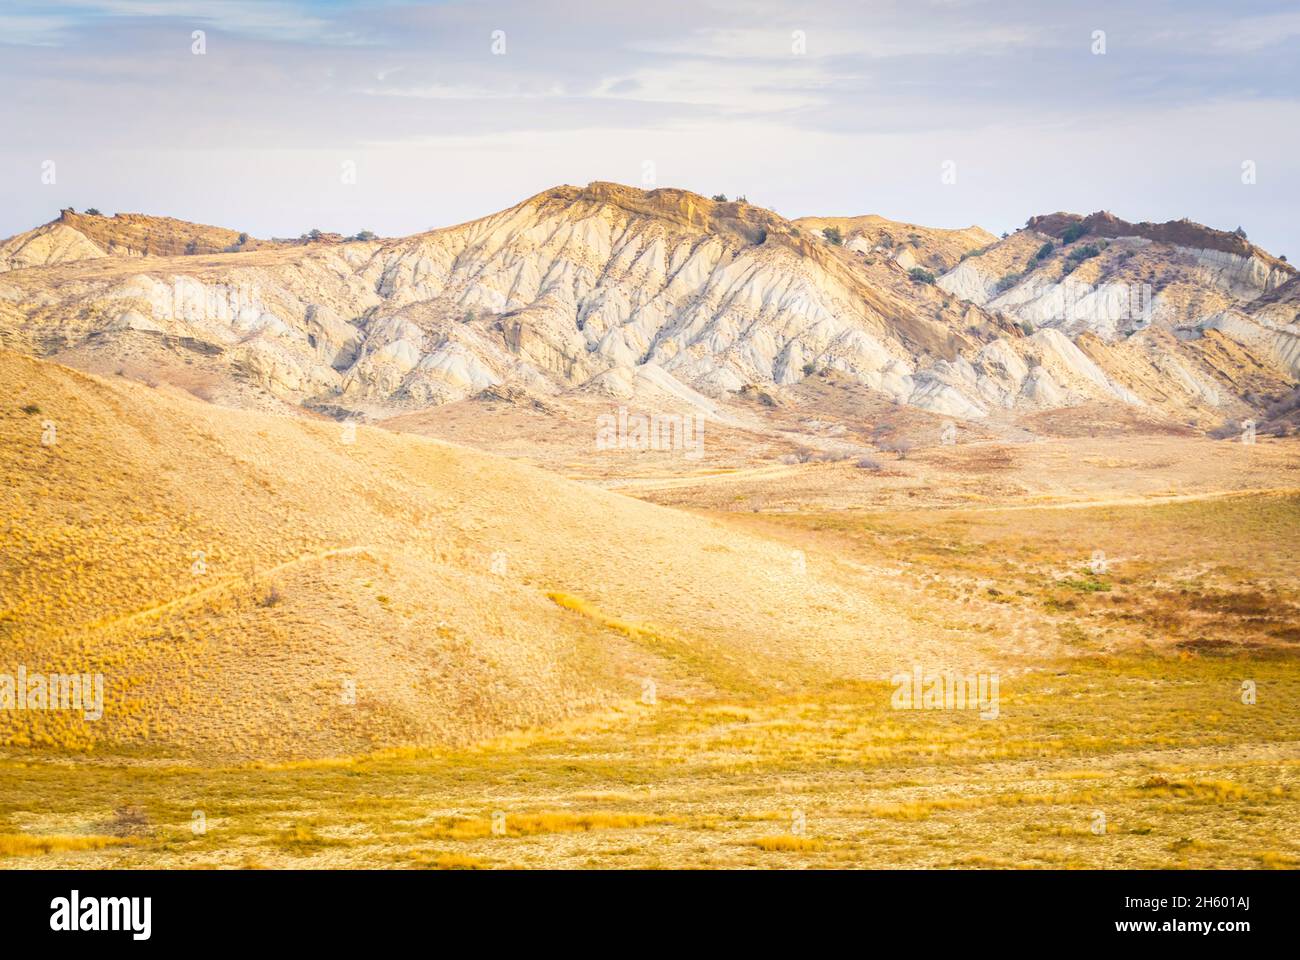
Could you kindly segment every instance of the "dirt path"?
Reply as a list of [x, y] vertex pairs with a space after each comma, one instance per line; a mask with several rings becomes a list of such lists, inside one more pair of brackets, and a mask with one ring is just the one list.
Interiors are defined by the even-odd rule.
[[271, 576], [295, 567], [321, 561], [333, 557], [363, 554], [376, 549], [370, 546], [353, 546], [324, 551], [320, 553], [304, 555], [267, 568], [252, 571], [248, 574], [223, 579], [207, 587], [181, 596], [169, 601], [116, 617], [86, 623], [71, 629], [78, 630], [105, 629], [127, 625], [162, 614], [215, 594], [229, 587], [253, 578]]

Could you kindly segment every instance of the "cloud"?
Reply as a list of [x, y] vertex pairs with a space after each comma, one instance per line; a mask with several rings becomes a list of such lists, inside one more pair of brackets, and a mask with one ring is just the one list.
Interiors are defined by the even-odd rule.
[[[93, 25], [116, 21], [147, 20], [167, 20], [187, 23], [197, 28], [210, 28], [236, 35], [248, 35], [284, 40], [330, 44], [363, 42], [358, 35], [339, 26], [336, 21], [315, 12], [312, 3], [283, 0], [115, 0], [79, 0], [75, 3], [51, 3], [30, 7], [20, 3], [16, 9], [40, 12], [18, 12], [0, 19], [1, 42], [36, 45], [57, 45]], [[6, 28], [15, 20], [12, 31]]]
[[1231, 24], [1222, 33], [1216, 33], [1212, 39], [1213, 47], [1234, 54], [1250, 53], [1289, 43], [1300, 36], [1300, 12], [1287, 13], [1256, 17], [1248, 17]]
[[[1253, 238], [1300, 239], [1282, 212], [1296, 209], [1300, 182], [1285, 122], [1300, 101], [1300, 17], [1263, 0], [1224, 5], [1198, 0], [1137, 5], [1116, 0], [1079, 4], [967, 0], [809, 0], [657, 0], [653, 11], [594, 0], [487, 0], [480, 2], [86, 0], [78, 3], [8, 4], [0, 18], [3, 39], [0, 168], [13, 173], [0, 205], [0, 232], [15, 232], [46, 216], [51, 192], [29, 190], [31, 164], [57, 158], [73, 204], [76, 183], [103, 209], [139, 180], [141, 191], [200, 181], [165, 167], [181, 154], [250, 222], [266, 209], [290, 216], [284, 197], [311, 204], [284, 165], [258, 164], [254, 157], [309, 157], [327, 186], [339, 158], [377, 152], [392, 172], [366, 201], [398, 217], [434, 150], [469, 159], [454, 170], [455, 198], [439, 200], [455, 218], [518, 189], [594, 179], [637, 180], [643, 160], [656, 160], [662, 183], [781, 197], [785, 213], [869, 209], [881, 194], [853, 195], [854, 178], [882, 177], [904, 206], [890, 211], [903, 218], [999, 224], [1066, 203], [1075, 184], [1104, 170], [1093, 197], [1135, 220], [1156, 214], [1120, 208], [1132, 197], [1209, 218], [1235, 202]], [[978, 170], [980, 146], [1011, 173], [983, 177], [980, 195], [933, 194], [925, 176], [906, 189], [896, 186], [949, 155]], [[1257, 193], [1219, 192], [1200, 163], [1211, 149], [1229, 172], [1245, 157], [1262, 161]], [[1159, 177], [1136, 193], [1123, 177], [1130, 164]], [[207, 55], [191, 55], [190, 30], [209, 31]], [[1194, 123], [1206, 146], [1197, 151], [1177, 123]], [[239, 156], [239, 163], [194, 166], [204, 155]], [[1091, 53], [1093, 30], [1106, 29], [1107, 54]], [[507, 34], [506, 55], [492, 54], [495, 30]], [[431, 208], [418, 214], [419, 230], [440, 219]], [[280, 234], [302, 232], [297, 222], [276, 225]], [[108, 163], [129, 154], [139, 166]], [[1253, 123], [1228, 123], [1235, 110]]]

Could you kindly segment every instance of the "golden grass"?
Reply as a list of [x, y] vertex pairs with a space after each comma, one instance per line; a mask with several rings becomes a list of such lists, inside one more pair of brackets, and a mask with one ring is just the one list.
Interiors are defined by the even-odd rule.
[[[517, 814], [509, 814], [495, 821], [491, 818], [453, 818], [423, 830], [422, 834], [431, 838], [467, 839], [494, 836], [530, 836], [548, 834], [638, 828], [650, 825], [684, 822], [682, 817], [600, 811], [580, 814], [560, 811]], [[494, 832], [494, 822], [502, 824], [498, 829]]]
[[814, 838], [786, 834], [760, 837], [752, 841], [752, 845], [767, 852], [801, 852], [818, 851], [825, 848], [825, 842]]
[[118, 837], [86, 835], [55, 835], [37, 836], [21, 834], [0, 834], [0, 856], [17, 857], [54, 853], [100, 850], [111, 847], [117, 847], [129, 844], [130, 840]]
[[415, 866], [428, 869], [451, 870], [475, 870], [490, 869], [490, 865], [484, 861], [476, 857], [461, 854], [443, 853], [430, 857], [423, 854], [413, 855], [412, 860]]
[[[373, 431], [344, 449], [327, 426], [168, 403], [122, 386], [12, 360], [0, 384], [2, 526], [0, 626], [28, 665], [101, 669], [112, 679], [102, 725], [39, 711], [0, 714], [0, 855], [53, 857], [58, 865], [474, 868], [479, 866], [1296, 867], [1300, 856], [1300, 724], [1293, 630], [1300, 593], [1300, 497], [1276, 497], [1087, 510], [829, 511], [702, 521], [448, 448]], [[891, 710], [883, 671], [881, 651], [971, 655], [1005, 668], [997, 721], [958, 711]], [[32, 444], [29, 401], [67, 425], [55, 449]], [[112, 809], [138, 810], [145, 836], [102, 837]], [[803, 811], [813, 837], [753, 834], [787, 829], [789, 811]], [[487, 574], [487, 555], [509, 548], [512, 578]], [[339, 677], [359, 675], [356, 705], [339, 704]], [[806, 551], [806, 576], [788, 574], [788, 547]], [[659, 683], [657, 703], [636, 703], [644, 676]], [[210, 571], [196, 582], [190, 552], [203, 548]], [[1086, 568], [1098, 548], [1113, 562], [1102, 576]], [[536, 504], [537, 522], [519, 522], [517, 503]], [[1241, 702], [1243, 680], [1258, 684], [1258, 703]], [[209, 818], [205, 835], [190, 831], [194, 809]]]
[[1285, 854], [1275, 851], [1266, 851], [1258, 855], [1259, 866], [1263, 869], [1295, 869], [1300, 868], [1300, 857], [1293, 854]]
[[[442, 855], [513, 866], [894, 866], [1295, 867], [1300, 850], [1300, 759], [1292, 752], [1300, 732], [1296, 711], [1241, 705], [1234, 679], [1248, 669], [1277, 706], [1300, 696], [1300, 680], [1288, 662], [1217, 657], [1077, 659], [1004, 681], [1002, 714], [996, 723], [949, 711], [892, 711], [887, 684], [844, 684], [801, 696], [662, 703], [656, 708], [608, 712], [484, 748], [380, 752], [344, 763], [208, 767], [116, 763], [75, 765], [0, 760], [0, 825], [31, 834], [103, 833], [105, 799], [140, 810], [153, 829], [130, 845], [64, 853], [78, 863], [135, 865], [396, 866], [435, 868]], [[785, 836], [793, 809], [803, 812], [817, 849], [756, 846], [754, 834]], [[205, 837], [190, 833], [190, 812], [204, 808], [211, 824]], [[43, 810], [40, 829], [30, 826], [34, 803]], [[1106, 831], [1096, 831], [1096, 813], [1104, 814]]]

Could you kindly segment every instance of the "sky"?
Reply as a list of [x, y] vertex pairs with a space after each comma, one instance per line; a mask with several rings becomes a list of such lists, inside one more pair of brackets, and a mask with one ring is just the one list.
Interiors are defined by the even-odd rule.
[[1011, 231], [1035, 213], [1106, 210], [1131, 221], [1187, 218], [1226, 230], [1242, 226], [1253, 241], [1275, 254], [1300, 254], [1300, 2], [928, 0], [651, 0], [447, 0], [429, 3], [346, 0], [87, 0], [76, 2], [0, 2], [0, 237], [50, 221], [62, 207], [167, 215], [246, 231], [257, 237], [296, 236], [310, 229], [399, 236], [488, 215], [552, 186], [601, 180], [744, 196], [787, 217], [876, 214], [925, 225]]

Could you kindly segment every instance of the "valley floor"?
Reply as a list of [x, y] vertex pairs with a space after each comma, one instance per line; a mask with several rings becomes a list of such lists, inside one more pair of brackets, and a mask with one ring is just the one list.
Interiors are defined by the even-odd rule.
[[868, 574], [934, 630], [1004, 643], [1017, 664], [1001, 674], [997, 718], [982, 718], [978, 709], [893, 709], [895, 687], [885, 681], [828, 683], [792, 696], [752, 693], [647, 697], [565, 723], [454, 751], [395, 751], [335, 760], [202, 766], [141, 759], [56, 760], [15, 752], [0, 762], [0, 864], [9, 867], [724, 867], [932, 867], [1293, 868], [1300, 865], [1300, 677], [1296, 669], [1300, 498], [1292, 493], [1056, 508], [1037, 507], [711, 514], [829, 561]]
[[[1300, 683], [1291, 660], [1192, 659], [1087, 659], [1002, 682], [1000, 719], [984, 721], [975, 711], [891, 711], [887, 684], [832, 687], [813, 699], [636, 705], [548, 731], [525, 734], [463, 752], [201, 770], [169, 766], [6, 762], [0, 782], [0, 852], [8, 866], [41, 867], [1191, 867], [1300, 867]], [[1256, 682], [1258, 703], [1241, 703], [1242, 679]]]

